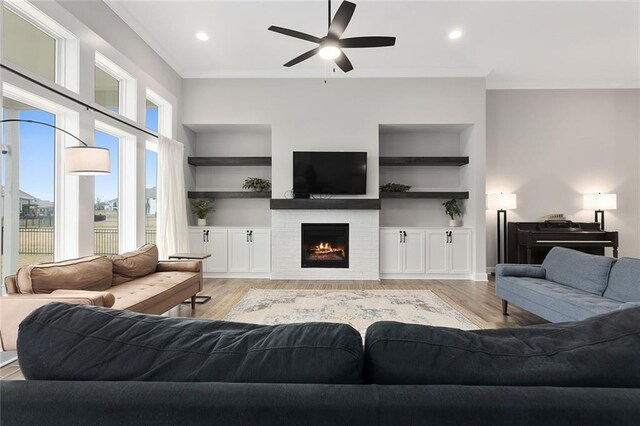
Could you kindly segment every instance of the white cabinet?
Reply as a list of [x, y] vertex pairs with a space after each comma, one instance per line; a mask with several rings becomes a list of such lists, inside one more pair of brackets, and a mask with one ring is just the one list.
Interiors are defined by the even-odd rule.
[[471, 253], [472, 235], [470, 230], [426, 230], [427, 248], [427, 262], [426, 270], [427, 274], [467, 274], [471, 273]]
[[423, 230], [401, 229], [385, 229], [380, 231], [380, 272], [388, 274], [420, 274], [425, 272], [425, 234]]
[[268, 273], [271, 269], [271, 249], [270, 230], [261, 228], [257, 229], [241, 228], [230, 228], [228, 231], [228, 272], [237, 273], [249, 272], [254, 273]]
[[226, 228], [202, 228], [190, 228], [189, 232], [190, 250], [194, 253], [207, 253], [212, 255], [203, 261], [203, 273], [222, 273], [227, 272], [227, 232]]

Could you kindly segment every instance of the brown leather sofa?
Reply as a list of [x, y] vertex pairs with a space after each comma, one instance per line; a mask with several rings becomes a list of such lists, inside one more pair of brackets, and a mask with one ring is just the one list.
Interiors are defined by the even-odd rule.
[[0, 298], [0, 344], [4, 350], [15, 350], [18, 327], [21, 321], [34, 310], [41, 306], [54, 301], [92, 305], [152, 314], [162, 314], [187, 299], [191, 298], [191, 307], [195, 310], [195, 295], [202, 290], [203, 281], [201, 261], [158, 261], [158, 251], [155, 245], [147, 244], [138, 249], [121, 255], [85, 257], [71, 260], [22, 267], [15, 276], [8, 276], [5, 280], [7, 295]]

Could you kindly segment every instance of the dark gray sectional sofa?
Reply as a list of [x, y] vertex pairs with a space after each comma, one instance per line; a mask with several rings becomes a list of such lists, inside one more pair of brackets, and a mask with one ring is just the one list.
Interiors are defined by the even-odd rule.
[[0, 382], [0, 423], [4, 425], [421, 425], [635, 425], [640, 417], [640, 307], [620, 310], [579, 322], [508, 329], [470, 331], [383, 321], [368, 327], [363, 348], [361, 334], [346, 324], [313, 323], [269, 326], [155, 316], [73, 304], [55, 303], [39, 308], [22, 322], [18, 337], [18, 355], [26, 381]]
[[[628, 258], [617, 259], [587, 254], [566, 248], [556, 247], [549, 252], [542, 265], [499, 264], [496, 269], [496, 295], [505, 301], [516, 305], [552, 322], [574, 321], [632, 306], [640, 306], [640, 259]], [[503, 304], [506, 314], [506, 303]]]

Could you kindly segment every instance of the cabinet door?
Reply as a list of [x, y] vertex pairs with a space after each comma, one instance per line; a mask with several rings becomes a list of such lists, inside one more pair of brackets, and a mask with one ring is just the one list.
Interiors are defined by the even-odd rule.
[[[204, 244], [205, 246], [205, 234], [206, 230], [202, 228], [189, 228], [189, 243], [190, 247], [189, 251], [192, 253], [204, 253], [205, 251]], [[168, 254], [173, 254], [172, 252]]]
[[447, 255], [448, 244], [446, 242], [447, 239], [445, 231], [436, 230], [434, 231], [426, 231], [426, 257], [427, 261], [426, 270], [427, 273], [444, 273], [448, 272]]
[[402, 235], [400, 230], [390, 230], [385, 229], [380, 231], [380, 273], [402, 273], [402, 248], [403, 244], [401, 243]]
[[405, 237], [403, 239], [404, 243], [402, 244], [404, 257], [403, 268], [403, 272], [408, 273], [425, 273], [425, 235], [424, 231], [412, 230], [408, 230]]
[[449, 244], [449, 272], [462, 274], [471, 272], [471, 243], [472, 236], [470, 231], [466, 230], [461, 230], [459, 231], [452, 231], [451, 241]]
[[250, 268], [250, 245], [248, 235], [248, 229], [240, 228], [235, 228], [231, 229], [228, 229], [228, 272], [249, 272]]
[[250, 241], [250, 246], [251, 250], [250, 257], [250, 272], [263, 272], [267, 273], [271, 271], [271, 247], [270, 230], [266, 229], [260, 229], [256, 230], [251, 230]]
[[207, 240], [205, 246], [205, 253], [211, 254], [211, 257], [205, 260], [204, 269], [204, 273], [214, 273], [227, 272], [227, 229], [207, 229], [209, 232], [205, 239]]

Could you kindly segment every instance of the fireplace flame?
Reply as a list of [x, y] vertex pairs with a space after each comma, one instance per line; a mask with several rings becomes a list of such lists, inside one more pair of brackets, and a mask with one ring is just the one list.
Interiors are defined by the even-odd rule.
[[313, 252], [316, 254], [323, 254], [338, 253], [342, 253], [344, 249], [340, 248], [333, 248], [330, 243], [320, 242], [319, 244], [314, 247], [313, 248]]

